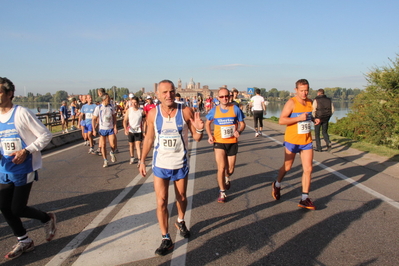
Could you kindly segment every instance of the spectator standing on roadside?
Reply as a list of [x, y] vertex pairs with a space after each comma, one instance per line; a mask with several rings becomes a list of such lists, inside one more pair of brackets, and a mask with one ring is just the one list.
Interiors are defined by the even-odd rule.
[[329, 121], [331, 117], [334, 112], [334, 106], [330, 98], [325, 95], [324, 89], [319, 89], [316, 97], [313, 102], [313, 108], [312, 115], [316, 118], [320, 119], [320, 124], [316, 125], [315, 126], [316, 152], [322, 152], [320, 134], [320, 129], [322, 130], [323, 138], [326, 144], [328, 153], [331, 149], [331, 144], [328, 133], [328, 129]]
[[0, 182], [0, 209], [7, 223], [11, 228], [18, 241], [16, 245], [11, 248], [13, 249], [4, 256], [8, 259], [13, 259], [18, 257], [24, 253], [34, 250], [34, 244], [33, 240], [29, 238], [21, 220], [21, 217], [39, 220], [44, 224], [45, 239], [50, 242], [56, 234], [56, 217], [54, 213], [47, 213], [32, 207], [27, 206], [33, 182], [38, 180], [38, 175], [37, 170], [42, 167], [41, 150], [46, 147], [51, 140], [52, 136], [49, 131], [37, 117], [26, 108], [13, 104], [12, 100], [14, 96], [15, 88], [14, 84], [7, 78], [0, 78], [0, 131], [1, 147]]

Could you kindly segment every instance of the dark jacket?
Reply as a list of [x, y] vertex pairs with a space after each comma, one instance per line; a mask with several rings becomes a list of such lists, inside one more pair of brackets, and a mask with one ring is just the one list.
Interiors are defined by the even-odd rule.
[[327, 95], [320, 95], [315, 98], [316, 102], [317, 100], [317, 105], [315, 114], [315, 118], [319, 118], [321, 121], [322, 122], [328, 122], [330, 118], [332, 115], [332, 108], [331, 99], [327, 97], [325, 96]]

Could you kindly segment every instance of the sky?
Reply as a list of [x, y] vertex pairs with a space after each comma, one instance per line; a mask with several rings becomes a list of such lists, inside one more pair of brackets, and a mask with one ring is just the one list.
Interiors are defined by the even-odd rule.
[[399, 1], [395, 0], [341, 0], [328, 1], [258, 0], [204, 0], [164, 1], [138, 0], [80, 1], [0, 0], [3, 9], [0, 19], [0, 33], [2, 37], [0, 44], [0, 77], [6, 77], [13, 81], [17, 90], [16, 95], [25, 95], [29, 92], [43, 94], [64, 90], [71, 94], [85, 94], [91, 89], [101, 88], [124, 87], [135, 93], [144, 86], [146, 91], [152, 91], [155, 83], [168, 78], [176, 84], [179, 78], [184, 85], [192, 79], [215, 90], [223, 85], [243, 91], [250, 87], [293, 91], [297, 79], [307, 78], [312, 89], [331, 87], [356, 88], [364, 89], [367, 85], [366, 74], [376, 68], [390, 65], [390, 59], [396, 58], [399, 53], [398, 17]]

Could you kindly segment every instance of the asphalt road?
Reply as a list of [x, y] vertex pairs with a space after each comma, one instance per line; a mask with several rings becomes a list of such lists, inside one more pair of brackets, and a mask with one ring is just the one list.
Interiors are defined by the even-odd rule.
[[[399, 179], [396, 171], [370, 156], [367, 161], [361, 160], [366, 156], [359, 152], [349, 152], [340, 147], [334, 147], [332, 153], [324, 152], [315, 154], [312, 188], [310, 195], [317, 207], [316, 211], [305, 210], [297, 207], [301, 192], [301, 169], [299, 155], [293, 167], [284, 180], [281, 199], [275, 202], [271, 195], [271, 185], [283, 160], [283, 134], [280, 127], [273, 125], [266, 126], [263, 137], [255, 138], [251, 119], [247, 119], [247, 128], [240, 138], [236, 168], [228, 194], [228, 203], [217, 203], [216, 165], [212, 148], [206, 141], [206, 134], [200, 143], [192, 143], [190, 160], [191, 169], [187, 194], [189, 202], [186, 221], [191, 231], [191, 238], [187, 240], [180, 237], [173, 225], [177, 217], [173, 202], [173, 186], [170, 187], [170, 233], [176, 244], [173, 252], [163, 257], [154, 257], [154, 251], [160, 244], [160, 233], [155, 214], [155, 196], [153, 191], [151, 170], [146, 178], [141, 178], [135, 165], [129, 165], [128, 142], [122, 133], [118, 133], [118, 161], [107, 168], [102, 168], [102, 157], [86, 153], [88, 148], [78, 143], [44, 153], [43, 168], [39, 173], [40, 180], [34, 184], [29, 204], [43, 210], [57, 213], [58, 229], [56, 238], [50, 242], [45, 241], [42, 226], [38, 221], [23, 219], [29, 235], [35, 242], [36, 249], [12, 261], [7, 261], [1, 255], [0, 260], [1, 265], [265, 265], [399, 265], [398, 243], [399, 229]], [[15, 243], [15, 238], [1, 215], [0, 220], [0, 250], [4, 256]]]

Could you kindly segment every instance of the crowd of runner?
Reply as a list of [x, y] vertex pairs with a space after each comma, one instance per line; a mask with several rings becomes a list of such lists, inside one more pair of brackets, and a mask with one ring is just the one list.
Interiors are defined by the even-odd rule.
[[[78, 117], [77, 126], [81, 127], [83, 139], [89, 154], [103, 156], [103, 167], [109, 167], [107, 144], [110, 148], [109, 155], [111, 163], [117, 162], [117, 112], [123, 116], [123, 129], [129, 143], [129, 164], [136, 164], [142, 176], [147, 176], [146, 165], [151, 164], [153, 173], [157, 207], [156, 212], [161, 231], [162, 241], [154, 253], [164, 255], [175, 247], [169, 233], [168, 190], [170, 180], [174, 182], [178, 217], [174, 224], [183, 238], [191, 237], [184, 220], [187, 204], [186, 193], [189, 169], [188, 134], [196, 141], [200, 141], [206, 130], [208, 143], [213, 146], [217, 166], [216, 177], [219, 190], [216, 202], [223, 203], [228, 202], [227, 192], [232, 186], [231, 178], [234, 172], [239, 139], [246, 126], [245, 117], [237, 91], [220, 88], [215, 98], [208, 96], [204, 102], [199, 96], [183, 100], [178, 94], [172, 81], [163, 79], [158, 85], [156, 100], [149, 96], [144, 104], [131, 93], [127, 101], [117, 107], [104, 89], [98, 89], [98, 95], [102, 101], [94, 104], [91, 95], [85, 95], [80, 98], [81, 106], [75, 102], [74, 116]], [[28, 237], [19, 217], [37, 219], [43, 222], [46, 240], [52, 240], [56, 232], [56, 217], [54, 213], [46, 213], [27, 206], [30, 190], [34, 180], [38, 179], [37, 171], [41, 166], [41, 158], [40, 151], [51, 141], [51, 133], [28, 109], [12, 104], [15, 88], [12, 82], [6, 78], [0, 78], [0, 134], [2, 147], [1, 152], [0, 179], [0, 209], [18, 241], [16, 245], [5, 255], [7, 259], [12, 259], [34, 249], [33, 240]], [[281, 198], [281, 184], [285, 175], [291, 168], [297, 152], [301, 158], [303, 171], [302, 178], [302, 196], [297, 206], [312, 210], [317, 209], [309, 196], [312, 169], [313, 149], [311, 130], [311, 123], [320, 124], [320, 119], [312, 117], [312, 101], [308, 98], [309, 84], [306, 79], [296, 81], [295, 88], [296, 95], [287, 101], [282, 111], [279, 123], [287, 126], [284, 139], [284, 162], [279, 170], [277, 179], [272, 184], [272, 196], [276, 201]], [[255, 137], [262, 136], [263, 116], [266, 112], [266, 106], [257, 89], [250, 105], [254, 112], [255, 126]], [[145, 161], [152, 148], [152, 162]], [[201, 119], [200, 112], [206, 113], [205, 122]], [[94, 139], [98, 134], [99, 138], [97, 150]]]

